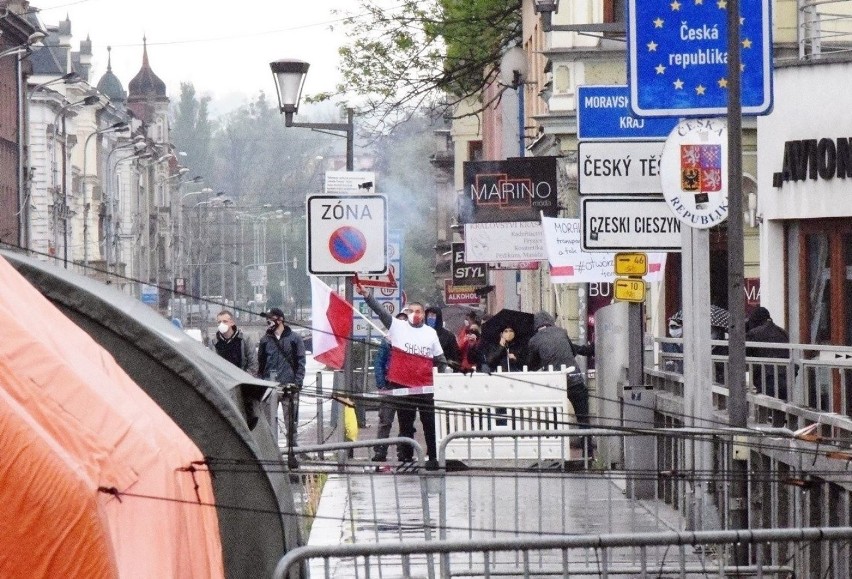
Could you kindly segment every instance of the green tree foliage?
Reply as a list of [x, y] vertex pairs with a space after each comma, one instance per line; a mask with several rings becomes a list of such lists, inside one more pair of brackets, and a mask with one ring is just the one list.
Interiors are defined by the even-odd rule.
[[209, 117], [209, 97], [198, 98], [193, 84], [189, 83], [180, 83], [180, 98], [174, 109], [174, 123], [171, 134], [172, 140], [178, 151], [183, 151], [187, 155], [180, 162], [190, 169], [190, 176], [199, 176], [210, 177], [213, 164], [212, 151], [212, 139], [215, 128], [214, 124]]
[[[520, 14], [521, 0], [407, 0], [391, 2], [384, 0], [357, 0], [356, 7], [347, 13], [343, 24], [351, 41], [340, 49], [342, 81], [335, 94], [355, 94], [366, 101], [365, 110], [381, 125], [395, 124], [400, 118], [406, 118], [415, 110], [439, 108], [442, 113], [469, 97], [481, 94], [482, 88], [491, 82], [499, 69], [500, 59], [505, 49], [520, 38], [521, 27]], [[336, 95], [322, 94], [312, 98], [325, 99]]]

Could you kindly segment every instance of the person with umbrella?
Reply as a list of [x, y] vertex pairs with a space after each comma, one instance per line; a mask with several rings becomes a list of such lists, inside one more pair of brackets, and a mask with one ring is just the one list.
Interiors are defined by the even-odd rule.
[[[711, 340], [726, 340], [728, 327], [730, 322], [730, 313], [725, 309], [716, 305], [710, 305], [710, 334]], [[722, 362], [714, 362], [714, 378], [717, 383], [725, 384], [725, 364]], [[724, 345], [714, 345], [711, 349], [711, 355], [720, 356], [727, 356], [728, 352], [728, 347]], [[681, 327], [681, 331], [683, 331], [683, 314], [681, 309], [674, 314], [670, 320], [670, 325], [673, 323]]]
[[525, 363], [525, 355], [523, 354], [521, 345], [516, 341], [516, 330], [510, 325], [506, 325], [500, 332], [499, 342], [490, 346], [486, 361], [487, 366], [492, 370], [512, 371], [510, 372], [522, 371]]

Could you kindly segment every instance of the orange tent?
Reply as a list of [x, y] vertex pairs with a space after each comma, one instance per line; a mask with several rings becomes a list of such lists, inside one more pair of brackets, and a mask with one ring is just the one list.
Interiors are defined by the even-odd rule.
[[4, 339], [0, 341], [0, 465], [0, 577], [222, 577], [224, 573], [219, 527], [210, 477], [198, 448], [155, 402], [132, 381], [109, 354], [51, 304], [0, 257], [0, 317], [3, 321]]

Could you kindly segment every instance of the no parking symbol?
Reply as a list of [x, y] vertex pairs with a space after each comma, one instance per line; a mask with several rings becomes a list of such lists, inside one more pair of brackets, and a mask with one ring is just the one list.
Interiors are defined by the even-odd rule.
[[382, 274], [386, 272], [388, 260], [387, 251], [388, 244], [387, 231], [387, 201], [383, 195], [347, 195], [343, 196], [315, 195], [307, 197], [308, 243], [308, 271], [316, 275], [353, 275], [357, 273]]

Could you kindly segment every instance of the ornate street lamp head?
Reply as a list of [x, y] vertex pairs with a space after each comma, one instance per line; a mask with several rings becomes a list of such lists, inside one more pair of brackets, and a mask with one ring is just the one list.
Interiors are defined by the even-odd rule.
[[546, 13], [558, 12], [558, 8], [559, 0], [534, 0], [534, 9], [536, 13]]
[[306, 62], [293, 59], [282, 59], [270, 63], [271, 70], [275, 79], [280, 111], [290, 118], [297, 113], [305, 79], [310, 65]]

